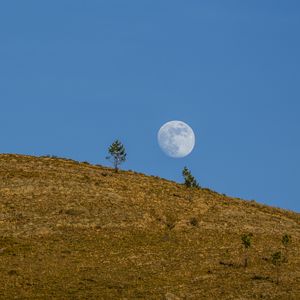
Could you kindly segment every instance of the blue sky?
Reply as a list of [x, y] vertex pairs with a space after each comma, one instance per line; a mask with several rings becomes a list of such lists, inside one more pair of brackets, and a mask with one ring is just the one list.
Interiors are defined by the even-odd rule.
[[[238, 1], [170, 1], [113, 1], [63, 1], [18, 1], [0, 2], [0, 124], [1, 142], [0, 152], [39, 155], [49, 154], [107, 165], [105, 158], [109, 144], [117, 137], [123, 142], [128, 152], [128, 160], [122, 167], [181, 182], [181, 170], [186, 164], [201, 185], [226, 194], [294, 210], [300, 211], [299, 185], [300, 173], [300, 98], [299, 84], [300, 80], [300, 1]], [[169, 158], [159, 149], [156, 138], [157, 132], [163, 123], [174, 119], [186, 122], [194, 129], [197, 139], [195, 148], [190, 156], [180, 159]]]

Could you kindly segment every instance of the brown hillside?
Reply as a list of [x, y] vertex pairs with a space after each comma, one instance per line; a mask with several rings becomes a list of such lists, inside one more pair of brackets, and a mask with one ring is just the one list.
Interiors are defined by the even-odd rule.
[[[300, 299], [300, 215], [295, 213], [233, 198], [226, 197], [205, 189], [190, 191], [182, 185], [159, 178], [122, 170], [118, 175], [109, 168], [95, 166], [64, 159], [31, 157], [18, 155], [0, 155], [0, 299], [213, 299]], [[288, 262], [284, 262], [279, 269], [279, 284], [276, 284], [276, 269], [270, 262], [270, 255], [278, 250], [284, 250], [280, 240], [285, 232], [292, 236], [292, 242], [288, 249]], [[242, 265], [244, 256], [241, 235], [250, 232], [254, 235], [249, 254], [249, 265], [246, 269]]]

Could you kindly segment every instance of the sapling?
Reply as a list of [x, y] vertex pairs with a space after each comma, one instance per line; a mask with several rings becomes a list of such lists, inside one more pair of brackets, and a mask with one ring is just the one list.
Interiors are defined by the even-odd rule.
[[288, 262], [288, 248], [291, 243], [292, 240], [290, 235], [286, 234], [285, 233], [282, 237], [282, 243], [284, 247], [284, 262]]
[[244, 267], [246, 268], [248, 266], [249, 254], [250, 253], [248, 253], [251, 246], [253, 234], [251, 233], [247, 234], [243, 234], [241, 237], [241, 240], [244, 247]]
[[121, 142], [117, 140], [110, 145], [108, 151], [110, 155], [111, 156], [107, 156], [106, 159], [110, 160], [113, 164], [115, 171], [116, 172], [118, 172], [120, 164], [126, 161], [126, 157], [127, 155], [125, 149], [125, 148]]
[[191, 171], [186, 167], [185, 166], [182, 172], [182, 174], [184, 178], [184, 185], [189, 188], [199, 188], [199, 184], [198, 183], [194, 177], [191, 173]]
[[276, 283], [278, 286], [279, 282], [279, 277], [280, 267], [283, 261], [283, 257], [281, 251], [276, 251], [278, 252], [274, 252], [271, 256], [271, 261], [274, 266], [275, 266], [276, 270]]
[[193, 190], [195, 189], [199, 189], [200, 187], [198, 183], [187, 167], [184, 167], [182, 171], [182, 174], [184, 178], [184, 184], [188, 189], [188, 199], [190, 202], [193, 198]]

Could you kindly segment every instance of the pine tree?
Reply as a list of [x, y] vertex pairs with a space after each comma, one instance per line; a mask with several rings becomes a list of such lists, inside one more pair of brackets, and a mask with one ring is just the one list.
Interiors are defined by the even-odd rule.
[[183, 169], [182, 174], [184, 178], [184, 185], [189, 188], [198, 188], [200, 187], [198, 183], [187, 167], [183, 167], [185, 168]]
[[118, 172], [120, 164], [126, 161], [126, 157], [127, 155], [125, 149], [125, 148], [122, 143], [118, 140], [115, 140], [110, 146], [108, 150], [108, 151], [110, 155], [105, 158], [109, 160], [113, 163], [113, 165], [116, 173], [117, 172]]

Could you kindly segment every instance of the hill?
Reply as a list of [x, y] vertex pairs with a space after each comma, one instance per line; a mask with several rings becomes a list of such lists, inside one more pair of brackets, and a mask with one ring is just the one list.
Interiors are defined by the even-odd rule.
[[[228, 197], [206, 189], [191, 190], [178, 183], [129, 171], [114, 173], [112, 169], [64, 159], [2, 154], [0, 158], [0, 299], [219, 299], [300, 299], [300, 214], [266, 206], [254, 202]], [[291, 235], [292, 241], [288, 249], [288, 260], [279, 267], [279, 284], [276, 284], [276, 268], [270, 261], [271, 254], [283, 248], [281, 239], [284, 233]], [[243, 268], [244, 251], [240, 236], [245, 233], [253, 233], [252, 244], [249, 250], [249, 264], [247, 268]]]

